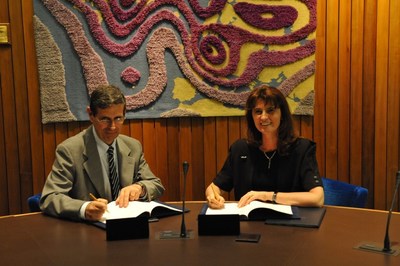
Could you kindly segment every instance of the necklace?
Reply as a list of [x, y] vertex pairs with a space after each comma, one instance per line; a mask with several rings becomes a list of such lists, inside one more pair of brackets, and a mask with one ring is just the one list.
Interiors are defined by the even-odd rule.
[[268, 169], [270, 169], [271, 163], [272, 158], [275, 156], [277, 150], [275, 150], [271, 156], [270, 158], [267, 154], [267, 152], [264, 152], [265, 157], [268, 159]]

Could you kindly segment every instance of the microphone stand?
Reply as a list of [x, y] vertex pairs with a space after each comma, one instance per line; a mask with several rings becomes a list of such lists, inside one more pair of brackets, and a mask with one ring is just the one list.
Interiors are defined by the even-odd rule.
[[186, 239], [193, 239], [193, 231], [189, 230], [188, 231], [186, 230], [185, 221], [185, 204], [186, 184], [187, 174], [189, 166], [189, 162], [185, 161], [183, 163], [183, 174], [184, 174], [183, 178], [184, 178], [183, 182], [183, 186], [182, 207], [182, 216], [181, 227], [180, 232], [174, 232], [169, 230], [160, 232], [158, 239], [179, 239], [177, 238]]
[[181, 228], [181, 232], [180, 234], [181, 238], [185, 238], [187, 237], [187, 233], [185, 223], [185, 203], [186, 185], [186, 179], [189, 166], [188, 162], [184, 160], [183, 165], [184, 180], [183, 187], [182, 204], [182, 215]]
[[386, 231], [383, 250], [385, 252], [390, 252], [392, 251], [389, 236], [389, 229], [392, 212], [392, 210], [394, 206], [396, 196], [400, 182], [400, 171], [398, 171], [396, 177], [396, 184], [395, 191], [393, 196], [391, 205], [388, 216], [387, 220]]
[[392, 200], [390, 209], [388, 214], [386, 226], [386, 230], [385, 234], [383, 247], [379, 245], [377, 245], [373, 243], [366, 243], [362, 244], [355, 248], [361, 249], [359, 250], [370, 251], [385, 254], [397, 256], [400, 252], [400, 251], [399, 247], [393, 248], [391, 246], [389, 235], [390, 222], [395, 201], [399, 185], [400, 185], [400, 171], [398, 171], [396, 175], [396, 184], [395, 189]]

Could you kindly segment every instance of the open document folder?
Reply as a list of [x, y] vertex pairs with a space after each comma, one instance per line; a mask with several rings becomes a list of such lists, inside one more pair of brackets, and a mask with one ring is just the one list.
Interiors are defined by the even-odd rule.
[[242, 220], [264, 220], [268, 218], [276, 218], [297, 219], [297, 207], [286, 205], [268, 203], [257, 201], [252, 201], [251, 203], [243, 207], [239, 208], [237, 203], [225, 203], [223, 209], [215, 209], [207, 208], [204, 213], [206, 215], [215, 215], [234, 214], [238, 214]]
[[157, 201], [144, 202], [138, 201], [130, 201], [126, 208], [122, 208], [116, 205], [115, 201], [108, 203], [107, 211], [104, 214], [101, 221], [105, 223], [106, 220], [113, 219], [130, 218], [134, 218], [143, 215], [160, 218], [162, 217], [174, 215], [182, 213], [182, 209], [178, 207], [161, 202]]

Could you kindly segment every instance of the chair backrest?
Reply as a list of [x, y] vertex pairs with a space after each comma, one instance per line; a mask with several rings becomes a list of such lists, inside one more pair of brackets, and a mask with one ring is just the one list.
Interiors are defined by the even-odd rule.
[[28, 201], [28, 205], [31, 212], [39, 212], [41, 211], [40, 206], [40, 202], [41, 194], [39, 193], [40, 194], [36, 194], [29, 197], [27, 201]]
[[354, 207], [365, 208], [367, 201], [368, 191], [365, 187], [358, 186], [340, 181], [335, 180], [324, 177], [322, 177], [324, 188], [325, 205], [332, 205], [341, 206]]

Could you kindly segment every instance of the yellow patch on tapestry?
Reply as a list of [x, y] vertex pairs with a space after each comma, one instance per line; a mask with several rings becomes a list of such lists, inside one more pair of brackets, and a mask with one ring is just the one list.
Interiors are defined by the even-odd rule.
[[225, 106], [220, 102], [214, 100], [206, 99], [202, 99], [204, 100], [200, 100], [195, 103], [191, 105], [181, 104], [179, 106], [180, 109], [184, 109], [196, 112], [202, 116], [206, 117], [210, 116], [214, 116], [215, 112], [221, 113], [222, 116], [240, 116], [244, 115], [244, 111], [236, 108], [232, 108]]
[[196, 89], [187, 79], [181, 78], [176, 78], [174, 79], [173, 98], [177, 99], [181, 102], [188, 101], [192, 99], [195, 95], [196, 93]]

